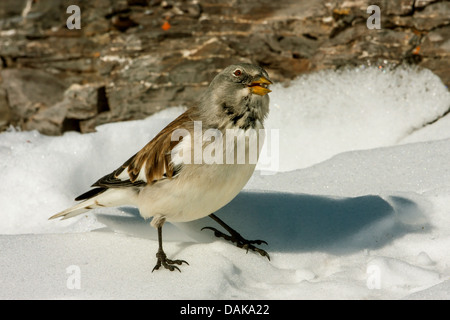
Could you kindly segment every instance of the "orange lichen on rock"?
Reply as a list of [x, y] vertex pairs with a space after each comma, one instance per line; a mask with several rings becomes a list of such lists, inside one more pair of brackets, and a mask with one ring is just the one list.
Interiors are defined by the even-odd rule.
[[164, 31], [166, 31], [170, 29], [171, 27], [170, 23], [166, 20], [161, 27]]

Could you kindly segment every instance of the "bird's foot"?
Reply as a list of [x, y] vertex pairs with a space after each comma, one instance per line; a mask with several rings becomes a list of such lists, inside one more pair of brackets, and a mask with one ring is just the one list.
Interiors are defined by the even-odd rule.
[[179, 265], [183, 265], [181, 264], [185, 263], [189, 265], [185, 260], [173, 260], [167, 259], [167, 257], [163, 250], [159, 250], [156, 254], [157, 259], [157, 263], [153, 269], [152, 271], [157, 270], [162, 266], [165, 268], [171, 270], [169, 271], [174, 271], [175, 269], [181, 272], [181, 270], [176, 266], [173, 264]]
[[254, 244], [258, 245], [265, 244], [267, 245], [267, 242], [263, 240], [248, 240], [244, 238], [237, 232], [230, 232], [231, 235], [226, 234], [212, 227], [205, 227], [200, 230], [207, 229], [214, 231], [214, 236], [222, 238], [235, 244], [237, 247], [242, 248], [248, 251], [249, 250], [259, 253], [262, 256], [266, 256], [270, 261], [270, 256], [265, 250], [255, 247]]

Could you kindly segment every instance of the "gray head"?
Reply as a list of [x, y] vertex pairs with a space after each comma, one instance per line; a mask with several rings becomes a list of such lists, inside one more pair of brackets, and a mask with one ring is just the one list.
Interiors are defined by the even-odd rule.
[[269, 98], [267, 94], [272, 91], [267, 88], [272, 82], [264, 69], [258, 66], [243, 63], [229, 66], [219, 73], [212, 81], [201, 103], [200, 110], [214, 122], [210, 123], [220, 127], [227, 126], [237, 126], [246, 129], [256, 126], [258, 121], [262, 124], [269, 111]]

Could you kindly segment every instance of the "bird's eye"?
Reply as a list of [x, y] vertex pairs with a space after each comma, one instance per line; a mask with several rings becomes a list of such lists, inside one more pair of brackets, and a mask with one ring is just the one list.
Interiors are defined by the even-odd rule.
[[242, 73], [242, 71], [238, 69], [236, 70], [235, 70], [233, 74], [235, 75], [233, 76], [237, 76], [237, 77], [241, 75]]

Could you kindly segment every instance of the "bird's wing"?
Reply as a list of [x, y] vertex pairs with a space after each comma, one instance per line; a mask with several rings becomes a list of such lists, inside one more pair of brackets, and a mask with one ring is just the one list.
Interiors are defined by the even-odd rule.
[[163, 179], [171, 179], [177, 176], [182, 169], [182, 164], [176, 164], [175, 166], [171, 160], [171, 150], [181, 141], [183, 137], [176, 141], [172, 141], [172, 133], [178, 128], [188, 128], [192, 121], [191, 116], [192, 110], [189, 109], [169, 124], [162, 130], [146, 145], [142, 149], [129, 159], [120, 167], [114, 171], [100, 179], [92, 185], [95, 189], [90, 190], [76, 198], [77, 201], [87, 199], [99, 194], [110, 188], [135, 187], [139, 187], [153, 184]]

